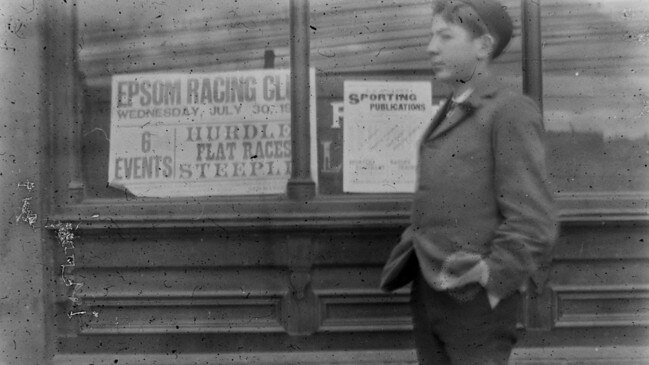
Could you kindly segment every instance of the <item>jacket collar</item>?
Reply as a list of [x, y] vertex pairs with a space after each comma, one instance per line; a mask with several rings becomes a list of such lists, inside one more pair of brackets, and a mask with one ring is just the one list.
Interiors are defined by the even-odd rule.
[[425, 134], [426, 140], [433, 139], [455, 127], [463, 121], [477, 109], [478, 109], [484, 104], [485, 100], [493, 98], [503, 86], [495, 77], [489, 75], [485, 75], [480, 77], [473, 82], [473, 91], [465, 101], [458, 104], [458, 106], [449, 112], [450, 96], [444, 105], [433, 119], [431, 125]]
[[465, 102], [461, 103], [471, 107], [472, 109], [476, 109], [482, 106], [485, 100], [493, 98], [503, 86], [494, 76], [488, 75], [484, 75], [482, 76], [478, 76], [476, 80], [473, 83], [473, 92], [469, 96]]

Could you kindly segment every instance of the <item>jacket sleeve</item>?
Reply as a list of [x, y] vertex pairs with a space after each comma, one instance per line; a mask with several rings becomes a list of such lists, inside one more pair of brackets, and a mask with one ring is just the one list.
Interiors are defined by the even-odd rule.
[[388, 259], [382, 271], [380, 287], [383, 291], [390, 292], [404, 286], [414, 279], [418, 268], [416, 260], [416, 256], [413, 245], [413, 239], [414, 235], [412, 226], [409, 226], [402, 234], [399, 242], [392, 250]]
[[490, 294], [502, 298], [521, 288], [531, 276], [539, 288], [545, 280], [538, 269], [549, 265], [552, 254], [552, 248], [558, 232], [556, 213], [552, 193], [547, 178], [545, 162], [544, 129], [540, 112], [532, 100], [523, 96], [513, 96], [508, 98], [495, 109], [492, 139], [494, 155], [494, 183], [496, 198], [503, 220], [495, 233], [490, 252], [485, 258], [489, 272], [486, 288]]

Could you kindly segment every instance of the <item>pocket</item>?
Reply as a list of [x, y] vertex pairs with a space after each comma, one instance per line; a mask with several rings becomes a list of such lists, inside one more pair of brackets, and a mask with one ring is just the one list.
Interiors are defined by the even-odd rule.
[[459, 288], [451, 289], [447, 290], [447, 294], [458, 303], [467, 303], [477, 299], [481, 296], [480, 293], [484, 291], [481, 285], [475, 283], [471, 283]]

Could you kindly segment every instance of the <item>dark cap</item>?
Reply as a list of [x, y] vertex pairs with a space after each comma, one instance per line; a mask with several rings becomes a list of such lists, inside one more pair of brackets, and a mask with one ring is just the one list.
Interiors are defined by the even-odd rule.
[[475, 10], [477, 14], [484, 23], [491, 34], [497, 38], [492, 58], [495, 58], [499, 56], [508, 44], [512, 36], [513, 30], [513, 24], [511, 19], [504, 6], [503, 6], [496, 0], [454, 0], [458, 2], [466, 4]]

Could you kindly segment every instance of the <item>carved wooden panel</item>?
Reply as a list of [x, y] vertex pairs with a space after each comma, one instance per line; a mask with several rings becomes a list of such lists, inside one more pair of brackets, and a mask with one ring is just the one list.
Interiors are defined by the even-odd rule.
[[221, 292], [209, 293], [204, 292], [199, 295], [188, 295], [166, 296], [161, 293], [155, 296], [110, 297], [98, 299], [84, 299], [84, 304], [99, 314], [96, 318], [91, 316], [79, 327], [79, 335], [137, 334], [206, 333], [228, 333], [239, 332], [248, 333], [283, 332], [284, 330], [279, 320], [279, 301], [281, 294], [266, 293], [253, 295], [244, 292], [234, 293]]
[[322, 290], [317, 292], [322, 304], [322, 323], [320, 331], [403, 331], [412, 331], [409, 302], [410, 296], [408, 291], [402, 291], [396, 294], [388, 296], [378, 290]]
[[559, 286], [553, 287], [554, 299], [554, 326], [559, 327], [589, 327], [612, 326], [644, 326], [649, 325], [649, 286], [618, 285], [609, 287], [585, 286]]

